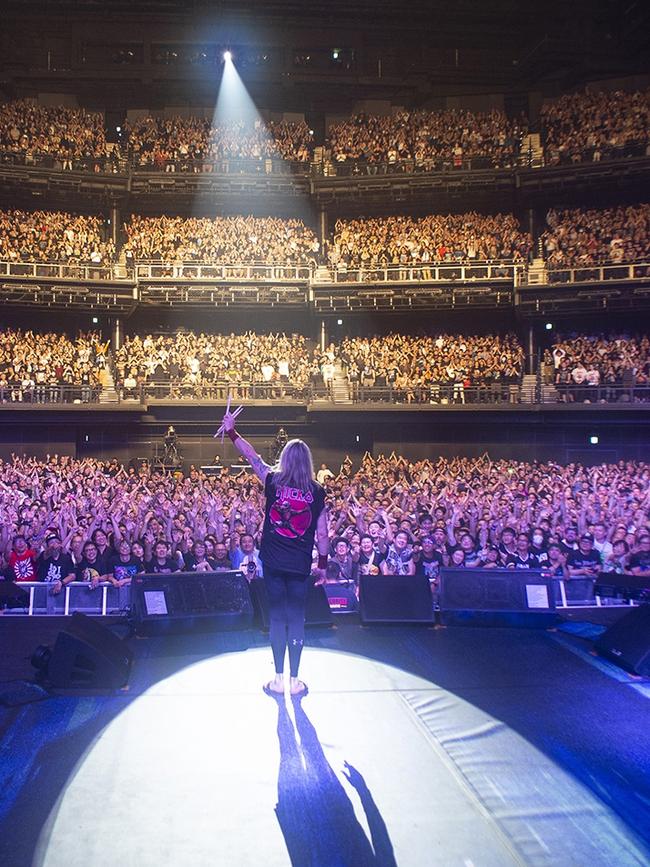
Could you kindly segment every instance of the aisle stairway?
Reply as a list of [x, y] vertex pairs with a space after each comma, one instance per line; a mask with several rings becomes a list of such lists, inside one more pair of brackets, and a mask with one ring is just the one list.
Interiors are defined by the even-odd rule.
[[345, 374], [341, 367], [340, 363], [336, 362], [334, 370], [334, 375], [332, 383], [332, 399], [335, 404], [348, 404], [352, 403], [350, 395], [349, 383]]
[[102, 388], [99, 395], [99, 403], [105, 404], [108, 403], [117, 403], [119, 399], [112, 373], [108, 367], [106, 367], [99, 372], [100, 381]]
[[532, 404], [536, 402], [537, 378], [537, 374], [524, 374], [521, 387], [521, 404]]
[[544, 151], [541, 142], [541, 138], [539, 133], [531, 133], [522, 139], [521, 149], [520, 151], [521, 157], [520, 161], [522, 165], [537, 168], [544, 166]]
[[547, 283], [547, 276], [544, 258], [538, 257], [540, 258], [534, 258], [528, 269], [528, 285], [542, 285]]

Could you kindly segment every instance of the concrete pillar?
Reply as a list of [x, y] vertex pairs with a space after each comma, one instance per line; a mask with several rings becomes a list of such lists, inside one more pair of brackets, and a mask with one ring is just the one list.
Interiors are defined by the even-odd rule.
[[536, 351], [534, 333], [534, 326], [529, 323], [527, 336], [526, 355], [526, 373], [531, 374], [535, 373], [536, 363], [536, 359], [535, 355]]
[[117, 248], [119, 235], [121, 227], [121, 214], [117, 204], [113, 202], [110, 209], [110, 217], [111, 237], [114, 244]]
[[113, 352], [121, 348], [123, 341], [123, 321], [121, 317], [114, 317], [111, 322], [111, 341]]

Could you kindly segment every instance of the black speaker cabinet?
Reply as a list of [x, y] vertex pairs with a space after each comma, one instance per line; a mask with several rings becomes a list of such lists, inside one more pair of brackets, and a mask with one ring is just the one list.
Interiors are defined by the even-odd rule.
[[128, 680], [132, 662], [132, 652], [124, 641], [116, 636], [105, 626], [80, 613], [75, 613], [71, 616], [69, 625], [58, 635], [49, 661], [47, 674], [50, 685], [56, 689], [117, 689], [125, 686]]
[[[307, 592], [305, 623], [305, 627], [318, 626], [333, 626], [333, 619], [328, 600], [322, 585], [314, 586], [312, 583]], [[267, 632], [270, 624], [268, 598], [265, 585], [263, 579], [255, 579], [249, 584], [256, 618], [261, 628]]]
[[429, 579], [424, 576], [408, 576], [360, 575], [360, 583], [359, 606], [361, 622], [365, 624], [400, 624], [405, 623], [430, 625], [434, 623], [434, 608]]
[[556, 622], [555, 599], [550, 579], [542, 577], [540, 570], [443, 568], [440, 575], [439, 598], [441, 622], [446, 625], [506, 626], [547, 628]]
[[650, 605], [644, 604], [632, 609], [613, 625], [606, 630], [595, 642], [597, 652], [622, 668], [632, 673], [644, 676], [650, 676]]
[[132, 612], [137, 632], [144, 635], [156, 635], [177, 632], [240, 629], [251, 628], [253, 617], [253, 609], [247, 580], [239, 570], [208, 573], [193, 573], [143, 574], [134, 576], [131, 585]]

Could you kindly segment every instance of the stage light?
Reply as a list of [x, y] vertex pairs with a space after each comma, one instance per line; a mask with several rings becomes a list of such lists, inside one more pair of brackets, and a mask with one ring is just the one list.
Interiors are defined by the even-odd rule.
[[332, 52], [332, 57], [335, 61], [339, 59], [340, 53], [339, 49], [333, 49]]
[[338, 319], [337, 321], [337, 325], [341, 326], [343, 324], [343, 320], [342, 319]]
[[356, 434], [355, 437], [357, 443], [360, 442], [360, 438], [359, 434]]
[[226, 50], [223, 54], [223, 59], [226, 63], [231, 61], [232, 59], [232, 54], [230, 50]]
[[591, 435], [589, 439], [590, 444], [593, 445], [597, 445], [599, 442], [599, 437], [596, 435]]
[[121, 129], [122, 129], [120, 125], [116, 126], [116, 131], [117, 133], [121, 133]]
[[550, 332], [553, 328], [553, 324], [551, 322], [547, 322], [545, 325], [545, 329]]
[[92, 318], [92, 323], [94, 324], [98, 324], [99, 320], [98, 317], [94, 316]]

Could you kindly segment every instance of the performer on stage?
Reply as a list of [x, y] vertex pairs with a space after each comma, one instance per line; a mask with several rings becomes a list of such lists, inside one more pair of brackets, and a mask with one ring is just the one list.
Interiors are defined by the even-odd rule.
[[311, 452], [306, 443], [298, 439], [289, 440], [284, 447], [275, 466], [267, 465], [252, 446], [235, 431], [235, 416], [227, 409], [222, 422], [223, 428], [238, 450], [250, 463], [255, 473], [265, 485], [266, 505], [260, 552], [270, 611], [270, 636], [276, 675], [265, 687], [265, 692], [284, 693], [284, 666], [287, 647], [289, 656], [291, 695], [306, 694], [307, 685], [297, 677], [304, 640], [305, 605], [309, 586], [315, 536], [319, 555], [318, 570], [322, 577], [326, 567], [329, 548], [328, 528], [324, 488], [315, 481]]

